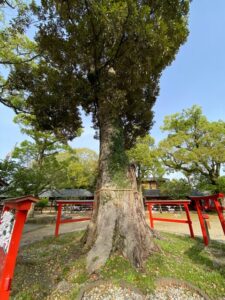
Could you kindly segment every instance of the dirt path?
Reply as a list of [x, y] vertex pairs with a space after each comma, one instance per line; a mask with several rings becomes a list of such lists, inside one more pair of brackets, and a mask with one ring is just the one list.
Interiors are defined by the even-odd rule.
[[[185, 234], [190, 235], [188, 224], [173, 223], [157, 221], [154, 221], [154, 227], [156, 230], [173, 233], [180, 234]], [[209, 215], [210, 227], [209, 231], [210, 237], [212, 240], [216, 240], [220, 241], [225, 242], [225, 236], [222, 229], [218, 216], [214, 215]], [[198, 218], [197, 213], [193, 212], [191, 212], [191, 217], [195, 236], [202, 237], [202, 233], [200, 225]], [[178, 214], [177, 212], [176, 214], [172, 213], [154, 213], [154, 217], [169, 218], [186, 219], [186, 217], [184, 213]], [[148, 214], [145, 215], [148, 217]]]
[[[21, 246], [35, 242], [40, 240], [48, 236], [54, 236], [55, 224], [48, 225], [26, 224], [25, 226], [21, 243]], [[185, 234], [190, 235], [188, 224], [184, 224], [155, 221], [154, 224], [156, 230], [160, 231], [173, 233], [178, 234]], [[210, 223], [211, 227], [209, 230], [211, 240], [216, 240], [220, 241], [225, 242], [225, 236], [223, 233], [221, 225], [217, 216], [215, 215], [210, 215]], [[60, 226], [60, 234], [66, 233], [83, 230], [87, 227], [89, 221], [84, 221], [77, 223], [72, 223], [64, 224]], [[193, 223], [193, 227], [195, 236], [202, 237], [201, 229], [197, 215], [195, 212], [191, 212], [191, 218]], [[159, 214], [161, 213], [154, 213], [154, 216], [160, 217], [169, 218], [185, 219], [185, 213], [166, 213]], [[146, 213], [146, 217], [148, 220], [148, 213]]]
[[[54, 236], [55, 226], [56, 225], [42, 225], [30, 224], [26, 224], [24, 230], [21, 242], [21, 246], [22, 246], [33, 243], [33, 242], [41, 240], [45, 237], [50, 236]], [[88, 221], [82, 221], [84, 222], [74, 223], [62, 224], [60, 227], [60, 234], [72, 232], [77, 231], [85, 230], [88, 224]]]

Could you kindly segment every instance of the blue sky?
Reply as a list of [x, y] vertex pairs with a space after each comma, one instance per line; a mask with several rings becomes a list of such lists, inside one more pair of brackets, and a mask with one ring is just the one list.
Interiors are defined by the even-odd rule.
[[[160, 90], [160, 94], [154, 107], [155, 115], [154, 119], [155, 123], [150, 133], [158, 142], [163, 136], [159, 128], [163, 122], [164, 116], [177, 112], [196, 104], [202, 106], [204, 114], [211, 120], [225, 119], [225, 16], [225, 0], [194, 0], [191, 5], [189, 24], [190, 33], [186, 44], [182, 46], [174, 62], [165, 70], [161, 79]], [[22, 135], [17, 125], [13, 124], [13, 112], [9, 109], [0, 105], [0, 139], [1, 143], [0, 152], [0, 159], [5, 157], [12, 149], [15, 145], [27, 137]], [[94, 132], [91, 126], [91, 121], [89, 117], [84, 117], [84, 122], [85, 130], [82, 136], [76, 139], [72, 142], [73, 147], [87, 147], [98, 151], [98, 141], [93, 139]]]

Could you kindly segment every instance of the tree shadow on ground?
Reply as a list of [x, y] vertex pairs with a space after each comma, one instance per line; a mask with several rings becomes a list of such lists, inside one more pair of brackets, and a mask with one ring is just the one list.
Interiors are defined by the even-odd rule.
[[60, 282], [64, 279], [66, 275], [71, 269], [75, 261], [81, 258], [83, 254], [82, 250], [81, 233], [71, 233], [73, 234], [62, 235], [57, 238], [51, 237], [22, 248], [18, 256], [14, 279], [12, 289], [12, 299], [41, 300], [45, 299], [50, 296]]
[[205, 247], [203, 243], [201, 242], [200, 244], [198, 240], [192, 247], [188, 249], [185, 253], [195, 264], [198, 264], [205, 267], [207, 271], [211, 271], [215, 270], [221, 274], [221, 276], [225, 278], [225, 244], [220, 243], [215, 241], [211, 242], [209, 246]]

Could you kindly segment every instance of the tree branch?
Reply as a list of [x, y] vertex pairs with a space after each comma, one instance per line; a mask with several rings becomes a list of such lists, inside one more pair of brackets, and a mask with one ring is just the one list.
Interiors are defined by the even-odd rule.
[[130, 13], [128, 8], [128, 12], [124, 22], [122, 26], [122, 34], [120, 40], [118, 44], [118, 46], [113, 57], [108, 60], [101, 68], [102, 69], [114, 62], [116, 58], [117, 58], [122, 45], [125, 44], [123, 43], [129, 39], [127, 38], [125, 38], [125, 31], [124, 33], [125, 27], [126, 26]]
[[38, 54], [34, 56], [33, 57], [26, 60], [24, 60], [20, 62], [13, 62], [9, 60], [4, 61], [0, 61], [0, 64], [5, 65], [16, 65], [26, 63], [31, 61], [35, 59], [36, 58], [41, 56], [42, 55]]
[[5, 2], [10, 8], [15, 9], [15, 5], [14, 7], [11, 3], [10, 4], [8, 0], [4, 0], [3, 3]]
[[29, 114], [29, 111], [24, 110], [26, 109], [19, 108], [14, 105], [7, 100], [0, 96], [0, 103], [1, 103], [5, 106], [10, 108], [13, 109], [16, 114], [21, 113], [21, 112], [27, 114]]

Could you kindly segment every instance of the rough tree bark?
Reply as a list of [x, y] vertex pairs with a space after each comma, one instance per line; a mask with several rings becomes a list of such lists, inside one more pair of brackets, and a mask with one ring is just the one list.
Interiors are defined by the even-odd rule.
[[97, 185], [97, 190], [95, 196], [95, 205], [92, 218], [87, 231], [85, 241], [86, 246], [89, 250], [87, 258], [87, 267], [89, 274], [94, 272], [103, 266], [112, 253], [120, 253], [132, 263], [136, 267], [141, 267], [151, 252], [160, 250], [155, 244], [153, 239], [155, 234], [149, 227], [146, 220], [143, 204], [137, 189], [135, 170], [125, 162], [125, 152], [122, 146], [123, 142], [120, 138], [118, 145], [118, 138], [120, 130], [116, 124], [115, 120], [112, 120], [109, 115], [102, 113], [100, 120], [100, 148], [99, 171], [99, 179]]

